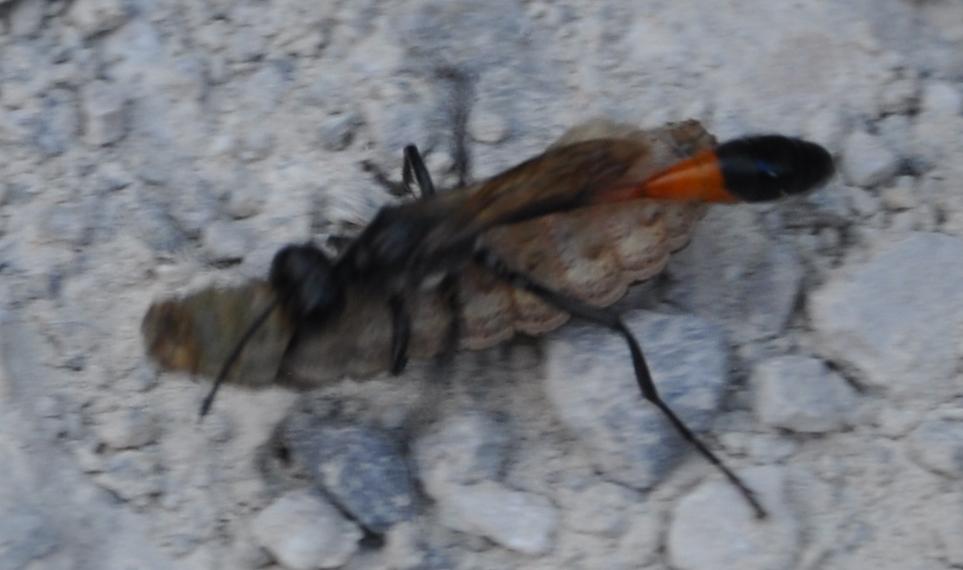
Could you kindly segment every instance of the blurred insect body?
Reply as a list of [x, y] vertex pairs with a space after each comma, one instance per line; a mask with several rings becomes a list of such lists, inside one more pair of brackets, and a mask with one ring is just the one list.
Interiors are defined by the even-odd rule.
[[[405, 148], [404, 180], [407, 187], [416, 182], [423, 195], [415, 200], [383, 208], [363, 231], [333, 260], [313, 245], [289, 245], [275, 255], [268, 284], [255, 286], [269, 298], [227, 355], [201, 413], [206, 413], [221, 382], [230, 377], [234, 364], [254, 365], [244, 354], [246, 345], [272, 346], [281, 384], [305, 347], [332, 358], [361, 356], [340, 347], [367, 345], [360, 334], [347, 334], [358, 327], [370, 328], [375, 313], [390, 316], [390, 334], [379, 342], [380, 358], [362, 359], [372, 368], [401, 372], [409, 355], [423, 356], [452, 350], [458, 342], [473, 348], [492, 344], [518, 330], [535, 334], [559, 326], [569, 314], [607, 327], [626, 339], [642, 395], [661, 410], [678, 431], [737, 486], [761, 517], [764, 512], [751, 490], [706, 447], [659, 397], [638, 342], [614, 311], [604, 308], [622, 295], [628, 283], [658, 271], [672, 247], [679, 245], [701, 203], [772, 200], [814, 189], [833, 174], [832, 158], [821, 146], [778, 135], [738, 139], [716, 147], [697, 123], [687, 122], [647, 134], [608, 124], [576, 128], [543, 153], [483, 182], [437, 194], [416, 147]], [[629, 256], [618, 256], [622, 237], [604, 230], [613, 220], [617, 229], [633, 207], [659, 204], [665, 221], [674, 204], [682, 204], [680, 241], [667, 236], [673, 222], [663, 223], [662, 249], [653, 259], [624, 263]], [[151, 354], [173, 368], [200, 370], [203, 351], [197, 339], [179, 340], [199, 328], [187, 325], [173, 304], [152, 306], [143, 324]], [[555, 255], [534, 255], [513, 243], [540, 222], [570, 227], [565, 239], [579, 250], [578, 256], [562, 249]], [[487, 320], [472, 312], [471, 300], [497, 284], [512, 292], [512, 306], [487, 312]], [[427, 331], [415, 328], [425, 322], [422, 313], [445, 316], [446, 322]], [[530, 243], [549, 240], [550, 232], [533, 234]], [[342, 359], [333, 369], [348, 372], [352, 364]], [[437, 278], [438, 286], [424, 290]], [[593, 128], [604, 136], [589, 135]]]

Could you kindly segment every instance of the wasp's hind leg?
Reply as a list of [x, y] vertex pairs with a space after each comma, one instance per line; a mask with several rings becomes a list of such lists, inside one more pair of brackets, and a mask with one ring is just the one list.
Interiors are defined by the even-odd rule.
[[403, 183], [410, 193], [415, 194], [411, 186], [413, 182], [417, 184], [421, 197], [428, 197], [436, 194], [436, 189], [419, 150], [414, 144], [408, 144], [404, 150], [403, 179]]
[[496, 277], [517, 288], [530, 292], [546, 302], [576, 317], [607, 327], [623, 337], [631, 353], [636, 379], [643, 396], [660, 410], [680, 434], [696, 448], [706, 459], [720, 470], [723, 474], [744, 496], [759, 518], [766, 517], [766, 512], [751, 489], [716, 456], [685, 424], [662, 399], [657, 391], [638, 341], [624, 323], [618, 313], [608, 308], [601, 308], [590, 305], [542, 285], [530, 277], [511, 268], [489, 250], [479, 250], [475, 257], [475, 262], [492, 272]]
[[399, 375], [404, 369], [408, 360], [407, 354], [411, 331], [411, 318], [404, 298], [400, 293], [390, 296], [389, 304], [392, 320], [392, 333], [390, 371], [391, 375]]
[[[414, 144], [409, 144], [404, 149], [403, 153], [404, 157], [401, 183], [392, 181], [381, 168], [369, 160], [363, 160], [361, 164], [363, 169], [374, 178], [375, 182], [385, 188], [388, 193], [394, 196], [408, 196], [415, 198], [431, 196], [436, 193], [434, 184], [425, 164], [421, 153]], [[417, 184], [418, 192], [412, 186]]]
[[459, 346], [462, 329], [461, 315], [462, 307], [458, 277], [456, 273], [450, 273], [444, 277], [439, 287], [449, 314], [449, 322], [444, 341], [437, 361], [443, 365], [448, 364], [452, 359]]
[[472, 84], [469, 76], [464, 73], [453, 68], [445, 68], [440, 71], [440, 76], [453, 84], [453, 88], [450, 112], [450, 119], [452, 126], [452, 147], [453, 169], [457, 179], [457, 187], [463, 187], [467, 185], [471, 174], [470, 156], [468, 151], [467, 140], [468, 135], [467, 131], [472, 97]]

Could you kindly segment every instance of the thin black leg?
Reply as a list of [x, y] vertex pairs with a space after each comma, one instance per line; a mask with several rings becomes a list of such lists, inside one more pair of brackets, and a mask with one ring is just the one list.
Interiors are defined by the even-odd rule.
[[454, 68], [447, 67], [438, 71], [441, 78], [452, 82], [453, 89], [450, 119], [453, 131], [452, 136], [452, 154], [454, 163], [453, 167], [457, 177], [457, 187], [464, 187], [470, 179], [470, 158], [467, 147], [467, 129], [472, 93], [472, 84], [469, 76]]
[[390, 371], [392, 375], [399, 375], [404, 369], [408, 361], [407, 353], [411, 330], [411, 320], [403, 295], [398, 294], [390, 296], [389, 307], [392, 317], [391, 367]]
[[439, 354], [439, 362], [443, 364], [449, 363], [459, 346], [462, 325], [461, 318], [462, 305], [460, 294], [460, 286], [457, 275], [452, 273], [445, 276], [438, 288], [445, 300], [446, 307], [449, 313], [449, 322], [445, 337], [445, 341]]
[[425, 165], [421, 154], [417, 147], [413, 144], [408, 144], [404, 150], [403, 179], [403, 183], [407, 188], [410, 193], [415, 194], [411, 187], [412, 182], [417, 183], [420, 191], [421, 197], [426, 197], [433, 196], [436, 192], [432, 179]]
[[372, 162], [364, 159], [361, 163], [362, 167], [374, 180], [378, 184], [384, 188], [390, 195], [400, 197], [407, 195], [415, 197], [412, 189], [404, 184], [397, 183], [391, 180], [377, 165]]
[[607, 308], [594, 307], [540, 284], [530, 277], [512, 269], [490, 251], [480, 250], [474, 258], [477, 263], [491, 271], [495, 276], [517, 288], [528, 291], [548, 303], [574, 316], [606, 327], [622, 335], [630, 350], [637, 382], [644, 397], [661, 411], [668, 419], [679, 433], [688, 441], [711, 463], [716, 466], [731, 483], [737, 487], [750, 504], [758, 518], [765, 518], [766, 512], [751, 489], [716, 456], [684, 423], [661, 398], [658, 393], [638, 342], [617, 313]]

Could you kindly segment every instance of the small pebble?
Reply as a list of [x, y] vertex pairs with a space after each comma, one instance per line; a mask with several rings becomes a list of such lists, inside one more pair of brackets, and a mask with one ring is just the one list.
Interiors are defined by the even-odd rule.
[[251, 530], [256, 542], [269, 551], [277, 561], [292, 570], [313, 570], [319, 568], [336, 568], [346, 563], [359, 547], [358, 542], [363, 534], [355, 524], [348, 520], [334, 507], [315, 492], [304, 490], [297, 490], [286, 493], [254, 517]]
[[340, 151], [346, 149], [351, 143], [355, 135], [356, 130], [362, 125], [362, 119], [359, 114], [352, 112], [346, 112], [329, 116], [319, 125], [319, 141], [324, 149], [331, 151]]
[[84, 136], [87, 143], [94, 146], [101, 146], [115, 143], [124, 137], [127, 130], [127, 96], [120, 86], [103, 81], [94, 81], [84, 86], [81, 91], [81, 104], [84, 120]]
[[159, 426], [154, 419], [141, 409], [133, 408], [128, 408], [105, 413], [97, 416], [96, 432], [100, 441], [114, 449], [124, 449], [141, 447], [155, 441], [160, 431]]
[[871, 187], [886, 182], [896, 173], [899, 165], [898, 158], [894, 153], [887, 148], [881, 139], [862, 131], [856, 131], [849, 136], [844, 143], [841, 164], [841, 169], [847, 181], [851, 184], [862, 187]]
[[769, 359], [757, 365], [753, 370], [751, 380], [755, 397], [754, 410], [761, 421], [769, 426], [807, 433], [820, 433], [838, 430], [846, 425], [848, 412], [856, 405], [856, 393], [841, 376], [829, 370], [822, 360], [805, 356], [789, 355]]
[[667, 536], [668, 558], [673, 568], [681, 570], [716, 570], [723, 568], [746, 570], [775, 570], [793, 567], [793, 562], [797, 559], [801, 536], [800, 522], [787, 504], [785, 472], [777, 467], [757, 467], [740, 473], [767, 510], [769, 518], [762, 520], [757, 519], [743, 496], [728, 482], [716, 477], [704, 482], [684, 496], [675, 508]]
[[204, 248], [212, 261], [218, 263], [242, 261], [250, 246], [250, 240], [245, 232], [238, 225], [223, 221], [216, 221], [204, 227], [202, 231], [201, 240]]
[[963, 478], [963, 420], [953, 420], [938, 418], [932, 418], [923, 421], [909, 436], [909, 444], [913, 456], [920, 465], [932, 471], [951, 478]]
[[483, 536], [507, 548], [529, 555], [539, 555], [549, 551], [558, 521], [558, 510], [549, 500], [539, 495], [512, 490], [491, 480], [472, 485], [449, 485], [436, 497], [441, 524], [462, 532]]
[[923, 90], [921, 100], [921, 107], [922, 111], [939, 115], [959, 115], [963, 110], [963, 95], [958, 87], [942, 81], [932, 81], [925, 84]]
[[68, 17], [85, 36], [91, 36], [115, 29], [124, 24], [127, 18], [127, 10], [122, 0], [78, 0], [70, 4]]

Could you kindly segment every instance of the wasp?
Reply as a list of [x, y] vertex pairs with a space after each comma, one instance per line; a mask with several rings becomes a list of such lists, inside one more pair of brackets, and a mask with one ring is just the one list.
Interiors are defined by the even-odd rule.
[[[403, 186], [417, 196], [413, 200], [383, 207], [360, 233], [333, 257], [312, 243], [287, 245], [276, 253], [267, 280], [253, 290], [264, 304], [225, 356], [211, 390], [201, 405], [201, 415], [208, 413], [218, 389], [255, 335], [271, 339], [271, 368], [282, 366], [319, 336], [344, 338], [342, 323], [361, 320], [378, 310], [387, 320], [387, 367], [393, 375], [404, 370], [412, 349], [413, 325], [428, 297], [432, 314], [447, 313], [444, 340], [423, 353], [451, 353], [464, 333], [464, 310], [471, 307], [471, 297], [464, 299], [463, 288], [483, 278], [531, 298], [559, 313], [604, 326], [624, 338], [633, 363], [636, 381], [644, 398], [661, 411], [679, 433], [738, 488], [760, 518], [766, 513], [753, 491], [700, 440], [660, 397], [639, 343], [615, 310], [608, 306], [625, 290], [610, 286], [600, 298], [574, 293], [545, 277], [552, 273], [539, 269], [547, 260], [518, 264], [519, 259], [502, 240], [506, 231], [554, 218], [574, 217], [586, 212], [614, 211], [648, 203], [694, 204], [771, 201], [813, 190], [828, 182], [835, 170], [830, 152], [816, 143], [780, 135], [750, 136], [715, 145], [704, 145], [693, 153], [654, 169], [656, 147], [649, 138], [626, 135], [623, 128], [620, 136], [572, 136], [539, 155], [485, 181], [438, 193], [418, 148], [411, 144], [404, 149]], [[197, 367], [197, 355], [189, 343], [165, 343], [158, 330], [183, 339], [194, 333], [162, 306], [154, 306], [144, 320], [152, 352], [180, 368]], [[605, 217], [592, 214], [593, 226], [579, 228], [580, 237], [604, 233]], [[235, 291], [238, 304], [253, 291]], [[544, 331], [560, 325], [564, 318], [544, 327]]]

